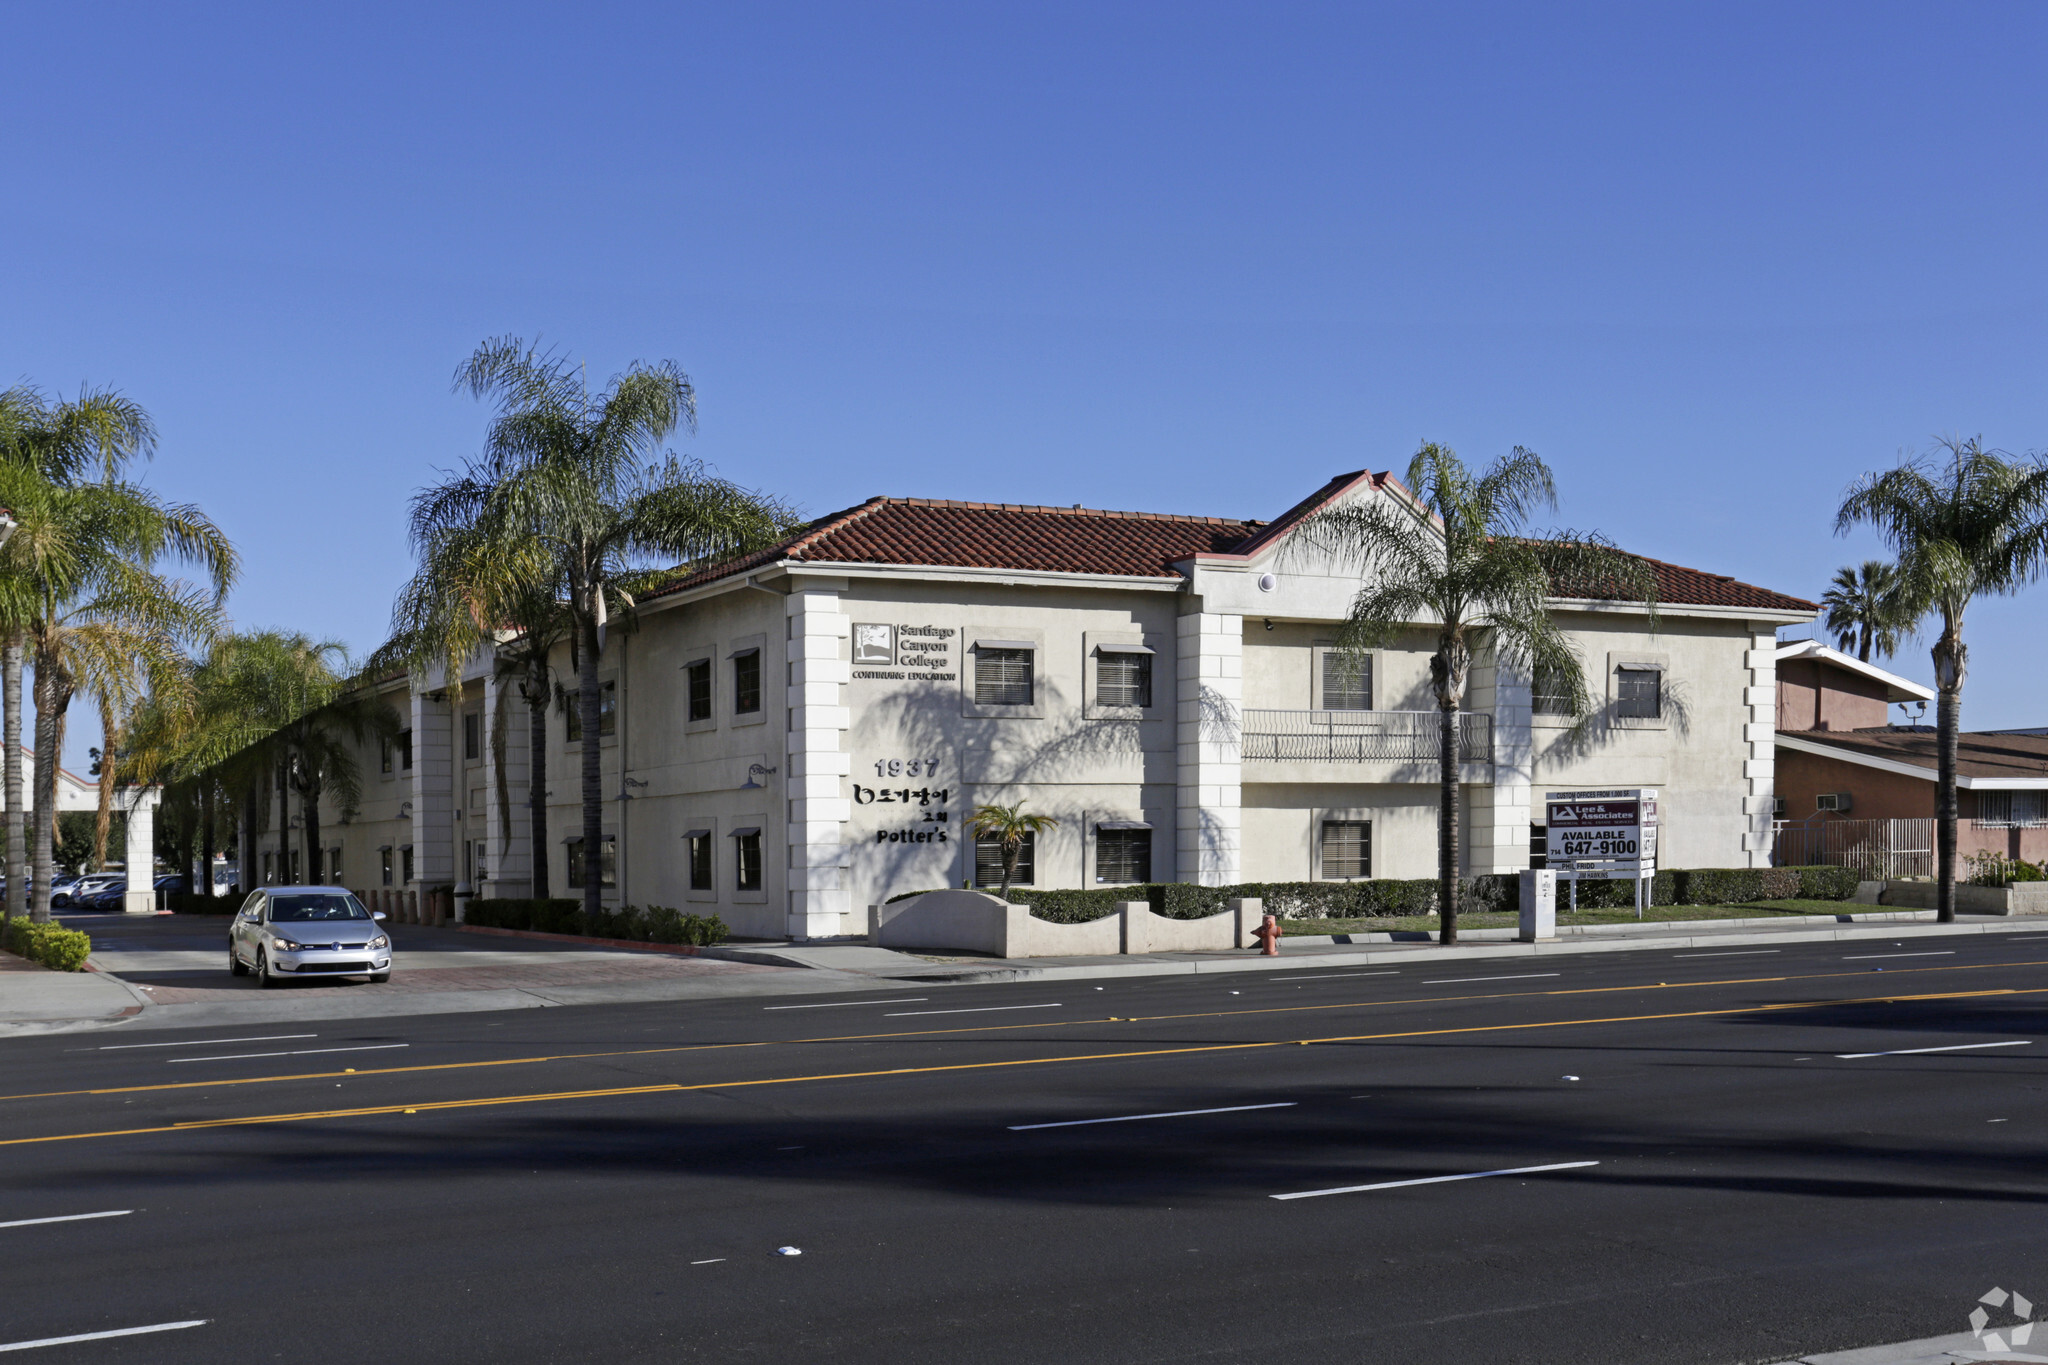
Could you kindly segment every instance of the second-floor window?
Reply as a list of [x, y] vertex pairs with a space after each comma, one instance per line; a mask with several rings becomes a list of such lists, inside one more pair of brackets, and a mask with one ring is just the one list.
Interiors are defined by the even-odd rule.
[[1372, 660], [1370, 655], [1358, 656], [1332, 649], [1322, 654], [1322, 710], [1372, 710]]
[[762, 708], [761, 655], [759, 648], [735, 654], [733, 661], [734, 713], [739, 714], [759, 713]]
[[1152, 655], [1143, 653], [1115, 651], [1105, 648], [1098, 655], [1097, 700], [1099, 705], [1144, 708], [1152, 706]]
[[[601, 684], [599, 692], [599, 734], [601, 738], [614, 735], [616, 731], [617, 687], [616, 680], [608, 680]], [[579, 695], [572, 696], [572, 703], [567, 719], [567, 742], [578, 743], [582, 740], [581, 704]]]
[[1661, 717], [1661, 669], [1623, 665], [1617, 669], [1616, 686], [1616, 715], [1622, 718], [1655, 719]]
[[413, 747], [412, 743], [413, 733], [411, 729], [406, 729], [399, 732], [396, 743], [401, 770], [410, 771], [413, 767]]
[[1563, 678], [1555, 671], [1539, 667], [1535, 670], [1532, 685], [1532, 711], [1538, 715], [1568, 715], [1572, 713], [1570, 690]]
[[976, 647], [975, 653], [974, 699], [977, 705], [1028, 706], [1033, 705], [1033, 650], [1026, 648]]
[[471, 712], [463, 715], [463, 751], [465, 762], [475, 762], [479, 759], [481, 746], [481, 714]]
[[707, 721], [713, 718], [712, 665], [708, 658], [689, 663], [685, 668], [686, 704], [686, 719], [691, 722]]

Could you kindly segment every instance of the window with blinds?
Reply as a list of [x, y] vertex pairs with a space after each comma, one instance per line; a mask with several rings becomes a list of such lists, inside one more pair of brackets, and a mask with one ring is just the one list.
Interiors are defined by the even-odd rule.
[[742, 891], [759, 891], [763, 887], [761, 834], [757, 830], [738, 834], [734, 841], [736, 848], [736, 889]]
[[1321, 827], [1322, 878], [1329, 880], [1365, 878], [1371, 876], [1371, 825], [1369, 821], [1345, 821], [1325, 820]]
[[1028, 649], [980, 648], [975, 651], [975, 702], [982, 705], [1028, 706], [1033, 703], [1033, 651]]
[[1144, 708], [1152, 705], [1152, 655], [1104, 650], [1098, 654], [1097, 701], [1099, 705]]
[[2048, 823], [2048, 795], [2038, 791], [1977, 791], [1977, 825], [1998, 828], [2036, 828]]
[[[975, 845], [975, 867], [974, 880], [977, 887], [999, 887], [1003, 880], [1003, 842], [996, 838], [978, 838]], [[1014, 887], [1034, 885], [1035, 833], [1027, 831], [1023, 837], [1010, 882]]]
[[1151, 829], [1097, 828], [1095, 881], [1102, 883], [1146, 883], [1151, 881]]
[[[599, 690], [599, 737], [612, 736], [616, 731], [617, 687], [616, 680], [609, 680], [602, 683]], [[567, 743], [579, 743], [582, 739], [580, 692], [572, 691], [570, 695], [570, 707], [567, 714]]]
[[1616, 690], [1616, 716], [1623, 718], [1655, 719], [1661, 717], [1661, 669], [1647, 667], [1623, 666], [1617, 669]]
[[1322, 655], [1322, 710], [1372, 710], [1372, 656], [1354, 656], [1332, 649]]
[[686, 665], [686, 717], [689, 722], [709, 721], [713, 715], [712, 680], [712, 667], [710, 659], [701, 659]]
[[1532, 684], [1532, 711], [1538, 715], [1570, 715], [1572, 710], [1570, 691], [1564, 680], [1552, 670], [1538, 668], [1535, 672]]

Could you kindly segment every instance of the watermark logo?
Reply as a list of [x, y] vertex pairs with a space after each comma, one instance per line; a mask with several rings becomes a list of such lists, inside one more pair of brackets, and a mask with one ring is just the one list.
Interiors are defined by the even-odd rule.
[[[2028, 1345], [2034, 1325], [2030, 1319], [2034, 1304], [2018, 1293], [1994, 1287], [1981, 1297], [1969, 1316], [1970, 1328], [1983, 1349], [1997, 1353]], [[2019, 1321], [1994, 1329], [1992, 1325], [1993, 1315], [1990, 1310], [2004, 1310]]]

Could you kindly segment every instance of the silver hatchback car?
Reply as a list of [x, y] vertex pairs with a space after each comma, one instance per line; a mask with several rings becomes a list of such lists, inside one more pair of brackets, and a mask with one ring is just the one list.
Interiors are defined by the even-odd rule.
[[230, 929], [229, 969], [236, 977], [254, 972], [261, 987], [272, 987], [293, 976], [330, 975], [366, 975], [374, 983], [388, 980], [393, 957], [390, 936], [377, 922], [385, 919], [381, 913], [371, 914], [348, 889], [325, 886], [282, 886], [253, 891], [235, 917]]

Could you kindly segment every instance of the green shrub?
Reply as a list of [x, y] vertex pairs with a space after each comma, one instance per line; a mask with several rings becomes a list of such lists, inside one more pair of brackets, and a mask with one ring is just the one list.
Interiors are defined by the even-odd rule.
[[1799, 873], [1800, 885], [1797, 894], [1802, 899], [1842, 901], [1850, 899], [1856, 892], [1860, 878], [1854, 869], [1836, 866], [1808, 866], [1783, 869]]
[[[1029, 906], [1034, 917], [1057, 923], [1082, 923], [1109, 916], [1121, 901], [1144, 900], [1156, 914], [1175, 919], [1197, 919], [1223, 912], [1234, 898], [1258, 898], [1267, 912], [1286, 919], [1356, 918], [1391, 918], [1435, 914], [1437, 885], [1434, 879], [1396, 880], [1383, 879], [1348, 882], [1299, 882], [1253, 883], [1211, 887], [1180, 883], [1138, 885], [1107, 889], [1063, 889], [1011, 888], [1009, 900]], [[1514, 911], [1518, 903], [1518, 880], [1513, 874], [1490, 874], [1465, 881], [1465, 906], [1472, 911]]]
[[18, 915], [7, 921], [4, 945], [6, 950], [59, 971], [79, 971], [92, 951], [91, 938], [86, 932], [66, 928], [54, 922], [40, 925]]
[[613, 910], [601, 909], [594, 918], [586, 919], [579, 899], [552, 898], [548, 899], [472, 899], [465, 913], [465, 923], [500, 928], [642, 942], [712, 946], [725, 942], [730, 932], [720, 917], [680, 912], [672, 908], [626, 906]]

